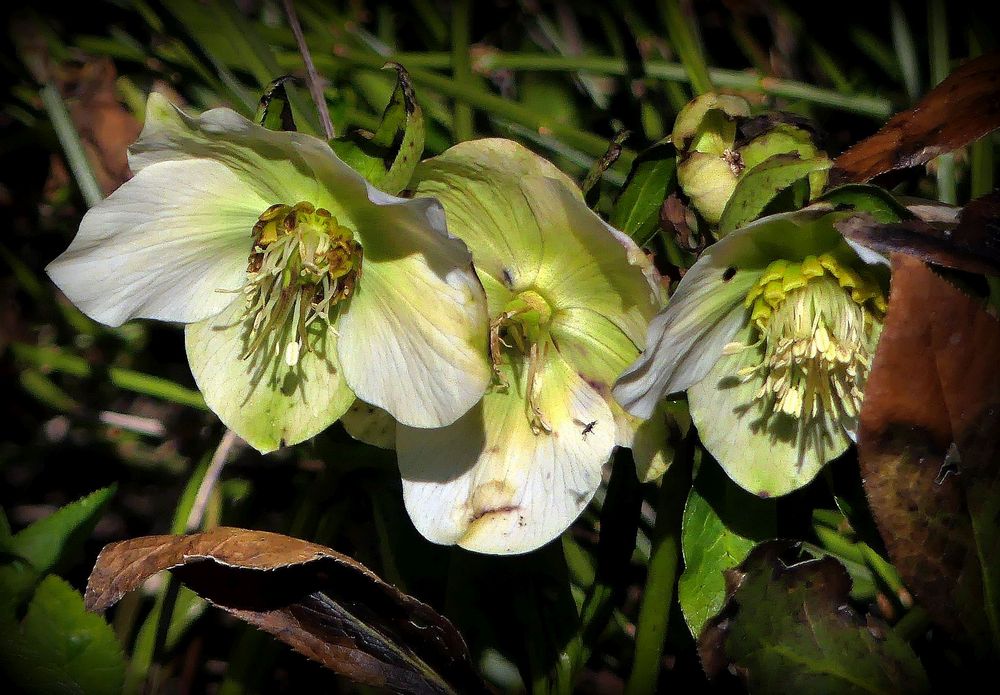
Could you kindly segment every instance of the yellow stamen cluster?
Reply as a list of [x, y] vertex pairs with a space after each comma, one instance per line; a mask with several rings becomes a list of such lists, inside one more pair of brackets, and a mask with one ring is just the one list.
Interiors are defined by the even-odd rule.
[[339, 302], [351, 296], [361, 275], [362, 250], [350, 229], [339, 224], [330, 212], [304, 201], [291, 206], [283, 204], [273, 205], [262, 213], [252, 230], [253, 244], [247, 267], [247, 280], [242, 290], [246, 299], [246, 310], [242, 318], [248, 330], [244, 359], [259, 353], [265, 345], [276, 355], [283, 351], [285, 363], [291, 366], [297, 364], [302, 348], [308, 349], [307, 328], [317, 319], [329, 323], [331, 309]]
[[824, 414], [832, 420], [855, 417], [860, 409], [862, 392], [871, 364], [871, 351], [886, 309], [885, 297], [875, 278], [849, 268], [832, 255], [810, 256], [800, 262], [776, 261], [768, 266], [744, 299], [756, 334], [750, 344], [732, 343], [724, 347], [724, 354], [733, 354], [742, 350], [762, 348], [762, 361], [739, 372], [743, 382], [763, 376], [763, 384], [755, 395], [766, 418], [778, 412], [810, 424]]
[[[543, 431], [551, 433], [551, 427], [536, 404], [541, 386], [537, 368], [545, 357], [549, 345], [548, 330], [553, 311], [547, 301], [534, 290], [526, 290], [514, 297], [490, 323], [490, 354], [494, 372], [501, 386], [505, 389], [508, 385], [501, 370], [503, 347], [514, 349], [528, 358], [527, 385], [527, 415], [533, 431], [537, 434]], [[504, 338], [510, 339], [509, 344]]]

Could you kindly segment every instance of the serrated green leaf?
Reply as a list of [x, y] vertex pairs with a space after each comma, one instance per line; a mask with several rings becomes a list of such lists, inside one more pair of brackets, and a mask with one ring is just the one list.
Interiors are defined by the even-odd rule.
[[409, 75], [400, 64], [389, 62], [384, 68], [397, 70], [397, 84], [375, 132], [356, 131], [342, 138], [333, 139], [330, 143], [337, 155], [374, 185], [384, 191], [394, 194], [404, 189], [408, 184], [423, 152], [425, 137], [425, 128], [421, 108], [417, 103]]
[[868, 213], [879, 223], [885, 224], [903, 221], [915, 217], [908, 210], [887, 191], [877, 186], [866, 184], [846, 184], [827, 191], [818, 200]]
[[116, 484], [99, 490], [61, 508], [52, 514], [34, 523], [13, 536], [10, 547], [13, 553], [24, 559], [40, 576], [56, 571], [81, 545], [94, 528], [104, 508], [116, 491]]
[[874, 618], [860, 616], [847, 602], [851, 581], [843, 565], [830, 557], [798, 563], [795, 550], [782, 541], [759, 545], [731, 577], [733, 587], [723, 611], [708, 624], [699, 642], [700, 658], [711, 676], [729, 668], [743, 677], [749, 691], [784, 694], [925, 693], [930, 688], [919, 659], [904, 639]]
[[81, 595], [62, 579], [52, 574], [44, 579], [33, 596], [23, 622], [0, 622], [0, 666], [16, 692], [45, 694], [68, 693], [91, 695], [113, 695], [121, 692], [124, 675], [124, 656], [112, 629], [100, 615], [86, 611]]
[[733, 568], [743, 561], [756, 544], [775, 535], [776, 508], [774, 501], [763, 500], [741, 489], [725, 476], [714, 461], [706, 461], [700, 468], [687, 500], [682, 521], [681, 545], [684, 562], [684, 570], [678, 581], [678, 598], [684, 617], [693, 636], [697, 637], [708, 620], [720, 610], [724, 602], [726, 590], [724, 572]]
[[295, 79], [289, 75], [284, 75], [272, 81], [263, 92], [260, 98], [254, 120], [258, 124], [268, 129], [278, 131], [295, 131], [296, 127], [284, 82]]
[[757, 218], [780, 193], [798, 181], [815, 173], [828, 170], [833, 163], [824, 156], [803, 159], [797, 154], [789, 153], [772, 156], [743, 174], [724, 209], [719, 226], [719, 235], [725, 235], [743, 226]]
[[660, 209], [665, 199], [676, 186], [676, 154], [673, 146], [665, 142], [660, 142], [639, 155], [633, 164], [632, 169], [621, 193], [615, 203], [610, 216], [611, 225], [626, 233], [641, 245], [647, 242], [654, 233], [658, 222]]

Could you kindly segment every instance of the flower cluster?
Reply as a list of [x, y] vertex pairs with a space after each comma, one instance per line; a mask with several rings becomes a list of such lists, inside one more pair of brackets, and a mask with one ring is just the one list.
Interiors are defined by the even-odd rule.
[[[685, 390], [703, 442], [736, 482], [764, 496], [799, 488], [848, 445], [885, 308], [886, 273], [865, 263], [832, 227], [837, 213], [825, 208], [769, 217], [726, 236], [702, 254], [663, 310], [660, 278], [644, 251], [589, 208], [576, 184], [549, 162], [507, 139], [468, 141], [418, 165], [405, 199], [383, 193], [340, 159], [326, 142], [302, 134], [270, 131], [222, 108], [191, 118], [154, 93], [148, 102], [146, 127], [129, 153], [134, 178], [87, 213], [70, 247], [47, 268], [54, 282], [88, 315], [112, 326], [137, 317], [183, 323], [190, 367], [208, 405], [225, 424], [263, 453], [310, 438], [341, 418], [351, 434], [397, 451], [406, 507], [418, 530], [430, 540], [489, 553], [518, 553], [535, 549], [565, 531], [594, 496], [614, 447], [631, 447], [641, 480], [656, 480], [668, 466], [663, 396]], [[681, 186], [707, 221], [717, 221], [743, 170], [777, 151], [816, 154], [802, 130], [771, 123], [765, 135], [744, 138], [734, 119], [750, 115], [742, 100], [712, 96], [695, 102], [682, 113], [675, 128]]]

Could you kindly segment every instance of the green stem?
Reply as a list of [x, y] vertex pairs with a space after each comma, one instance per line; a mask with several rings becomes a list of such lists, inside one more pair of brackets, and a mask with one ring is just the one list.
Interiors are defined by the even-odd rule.
[[636, 624], [636, 639], [633, 666], [625, 689], [626, 695], [636, 695], [655, 691], [662, 662], [663, 651], [680, 563], [680, 541], [682, 513], [690, 486], [694, 446], [689, 436], [680, 447], [674, 460], [661, 481], [659, 501], [646, 582]]
[[664, 0], [661, 5], [661, 12], [664, 18], [672, 48], [676, 51], [681, 60], [695, 94], [703, 94], [715, 90], [705, 60], [702, 48], [691, 22], [680, 6], [679, 0]]
[[[179, 385], [171, 381], [132, 370], [115, 367], [104, 367], [111, 383], [122, 389], [201, 409], [207, 409], [203, 398], [199, 392]], [[12, 343], [10, 346], [17, 359], [45, 368], [82, 378], [88, 378], [100, 373], [102, 367], [92, 365], [83, 358], [63, 351], [58, 348], [43, 348], [23, 343]]]
[[896, 569], [869, 546], [865, 543], [858, 543], [857, 546], [861, 552], [865, 562], [870, 568], [885, 584], [889, 589], [893, 591], [903, 607], [909, 609], [913, 604], [913, 597], [905, 587], [901, 578]]
[[[471, 6], [470, 0], [455, 0], [452, 5], [452, 40], [451, 63], [453, 77], [456, 83], [473, 87], [471, 63], [469, 54], [470, 42]], [[454, 106], [454, 137], [457, 142], [473, 139], [473, 112], [469, 105], [460, 100], [456, 99]]]
[[40, 95], [43, 105], [54, 128], [70, 169], [88, 207], [92, 207], [101, 201], [104, 197], [88, 159], [83, 144], [61, 96], [54, 84], [50, 83], [40, 88]]
[[[950, 71], [950, 52], [949, 47], [947, 14], [943, 0], [928, 0], [928, 11], [929, 43], [931, 85], [937, 85], [947, 77]], [[955, 205], [957, 201], [955, 156], [952, 152], [937, 157], [937, 173], [938, 199], [945, 203]]]
[[[779, 98], [793, 99], [881, 120], [888, 118], [894, 111], [892, 100], [874, 95], [849, 95], [801, 82], [770, 77], [756, 72], [714, 68], [709, 68], [709, 75], [716, 88], [755, 92]], [[543, 72], [585, 72], [616, 76], [631, 75], [626, 59], [601, 56], [566, 56], [537, 53], [508, 53], [496, 51], [479, 56], [473, 66], [477, 72], [503, 69]], [[412, 72], [441, 77], [421, 70], [443, 70], [451, 68], [450, 53], [400, 53], [390, 56], [372, 56], [353, 52], [346, 55], [314, 55], [318, 66], [324, 70], [332, 70], [345, 63], [375, 68], [387, 60], [399, 62]], [[688, 83], [690, 79], [682, 64], [660, 60], [650, 60], [645, 63], [645, 76], [675, 83]], [[471, 102], [476, 107], [479, 96], [486, 93], [478, 89]], [[281, 63], [285, 64], [298, 57], [282, 56]], [[498, 97], [494, 97], [502, 103], [511, 104]], [[601, 154], [592, 152], [594, 157]], [[440, 90], [448, 96], [453, 95]]]

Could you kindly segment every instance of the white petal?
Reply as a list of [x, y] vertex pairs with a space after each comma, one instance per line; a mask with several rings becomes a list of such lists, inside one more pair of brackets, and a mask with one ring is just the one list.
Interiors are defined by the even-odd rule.
[[477, 552], [504, 554], [528, 552], [552, 540], [565, 530], [588, 504], [600, 483], [602, 469], [614, 447], [614, 424], [607, 402], [584, 382], [560, 357], [550, 354], [541, 373], [540, 408], [554, 431], [534, 435], [528, 423], [523, 383], [512, 377], [508, 391], [491, 390], [480, 404], [448, 428], [426, 430], [398, 427], [397, 448], [406, 507], [417, 529], [432, 542], [458, 545]]
[[484, 291], [471, 265], [469, 252], [460, 240], [447, 236], [440, 206], [436, 201], [421, 199], [370, 207], [359, 221], [359, 234], [365, 251], [362, 275], [355, 294], [339, 318], [340, 358], [348, 382], [360, 399], [384, 408], [401, 423], [416, 427], [439, 427], [451, 423], [479, 401], [492, 376], [486, 356], [488, 320]]
[[233, 294], [243, 283], [252, 241], [251, 232], [259, 214], [269, 205], [223, 164], [204, 159], [161, 163], [146, 168], [86, 214], [70, 247], [45, 269], [57, 285], [83, 312], [103, 323], [114, 326], [136, 317], [185, 322], [198, 321], [216, 314], [233, 301]]
[[[644, 351], [638, 360], [621, 375], [614, 389], [614, 397], [629, 412], [643, 418], [651, 417], [657, 402], [667, 395], [684, 390], [701, 380], [720, 356], [722, 349], [746, 320], [747, 313], [742, 304], [744, 297], [768, 263], [778, 256], [770, 245], [783, 238], [792, 240], [801, 230], [789, 215], [771, 215], [732, 233], [708, 248], [682, 279], [667, 306], [650, 322]], [[760, 234], [764, 225], [769, 225], [765, 234]]]
[[284, 359], [286, 341], [278, 341], [278, 349], [265, 356], [263, 365], [252, 357], [244, 359], [246, 346], [244, 326], [237, 321], [244, 310], [244, 298], [238, 297], [222, 313], [205, 321], [189, 324], [185, 331], [187, 353], [193, 375], [209, 406], [223, 422], [252, 446], [263, 453], [300, 442], [319, 433], [340, 417], [356, 399], [347, 386], [337, 362], [335, 331], [320, 321], [314, 321], [309, 328], [309, 349], [303, 347], [297, 364], [289, 368]]

